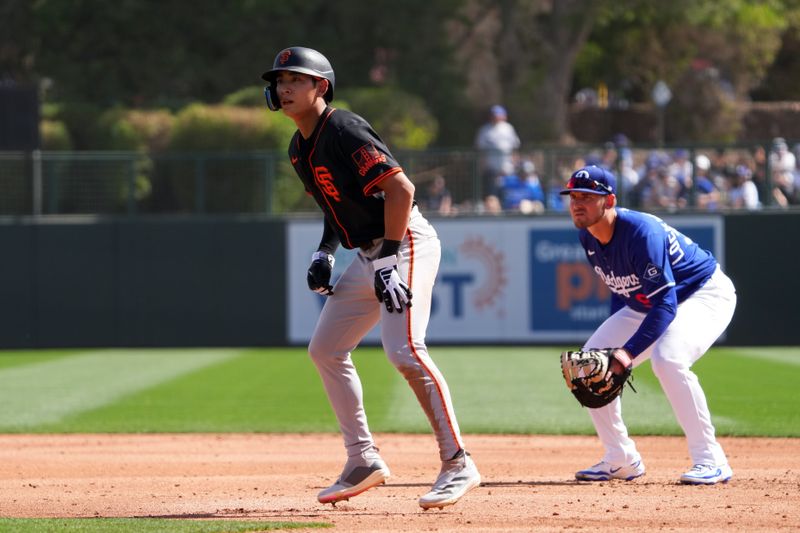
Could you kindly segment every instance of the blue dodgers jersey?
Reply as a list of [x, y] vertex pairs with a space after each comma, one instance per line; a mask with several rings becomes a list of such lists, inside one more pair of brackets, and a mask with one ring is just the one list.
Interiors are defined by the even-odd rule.
[[617, 208], [617, 217], [611, 242], [604, 246], [585, 229], [580, 230], [579, 237], [594, 270], [614, 294], [618, 296], [625, 304], [637, 311], [647, 313], [652, 307], [654, 301], [663, 298], [665, 292], [674, 286], [678, 303], [683, 302], [709, 279], [716, 269], [717, 262], [711, 253], [701, 248], [690, 239], [667, 224], [656, 216], [623, 208]]

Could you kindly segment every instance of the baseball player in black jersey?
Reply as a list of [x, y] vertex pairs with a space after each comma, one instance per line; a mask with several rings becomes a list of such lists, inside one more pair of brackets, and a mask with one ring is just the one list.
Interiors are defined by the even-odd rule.
[[[422, 509], [439, 508], [454, 504], [467, 492], [480, 484], [480, 474], [463, 445], [447, 384], [429, 354], [424, 341], [431, 308], [432, 290], [442, 252], [436, 231], [420, 213], [414, 201], [414, 187], [379, 136], [361, 116], [328, 106], [333, 97], [335, 78], [330, 62], [319, 52], [305, 47], [290, 47], [278, 53], [271, 69], [263, 74], [268, 107], [275, 112], [280, 109], [298, 125], [289, 148], [289, 157], [308, 194], [313, 197], [324, 213], [323, 235], [306, 274], [310, 290], [328, 296], [309, 345], [309, 353], [319, 372], [342, 433], [348, 458], [339, 479], [318, 494], [320, 503], [332, 503], [348, 499], [388, 480], [390, 473], [376, 447], [364, 411], [361, 383], [351, 359], [351, 352], [374, 326], [380, 322], [382, 343], [388, 358], [407, 380], [433, 427], [443, 467], [431, 490], [418, 500]], [[333, 254], [340, 244], [359, 251], [333, 287], [330, 282], [334, 261]]]

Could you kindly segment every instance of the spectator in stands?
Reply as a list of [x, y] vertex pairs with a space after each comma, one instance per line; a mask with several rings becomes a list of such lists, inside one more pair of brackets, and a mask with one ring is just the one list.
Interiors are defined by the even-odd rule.
[[788, 146], [784, 138], [778, 137], [774, 139], [773, 138], [771, 158], [771, 165], [773, 169], [782, 172], [791, 173], [794, 177], [794, 174], [797, 170], [796, 158], [794, 154], [788, 150]]
[[757, 187], [752, 180], [752, 170], [745, 165], [738, 165], [732, 177], [728, 192], [728, 197], [729, 207], [736, 209], [743, 209], [752, 210], [759, 209], [761, 205], [759, 199]]
[[564, 180], [557, 175], [551, 178], [548, 182], [545, 198], [546, 200], [546, 207], [547, 211], [560, 212], [566, 211], [567, 207], [565, 203], [565, 198], [568, 199], [568, 195], [560, 195], [560, 191], [563, 187]]
[[619, 185], [620, 193], [627, 196], [639, 181], [640, 176], [634, 168], [633, 157], [629, 139], [623, 134], [616, 134], [612, 141], [616, 147], [617, 151], [617, 168], [611, 170], [619, 175], [621, 179]]
[[683, 208], [689, 204], [689, 196], [693, 188], [693, 175], [694, 171], [692, 162], [690, 160], [689, 151], [683, 148], [675, 149], [668, 165], [668, 173], [678, 181], [680, 187], [677, 206]]
[[692, 162], [690, 160], [688, 150], [679, 147], [674, 153], [669, 167], [669, 171], [680, 183], [684, 189], [690, 189], [692, 184], [693, 168]]
[[711, 164], [710, 160], [705, 154], [700, 154], [695, 157], [694, 174], [694, 197], [695, 205], [698, 209], [712, 211], [719, 209], [720, 193], [716, 186], [709, 176], [709, 172]]
[[497, 195], [491, 194], [486, 196], [482, 205], [482, 212], [485, 214], [498, 215], [502, 213], [502, 205]]
[[478, 130], [475, 141], [475, 146], [479, 150], [481, 158], [480, 165], [483, 178], [484, 195], [490, 194], [496, 177], [502, 175], [505, 163], [513, 163], [513, 158], [521, 143], [515, 128], [507, 119], [506, 109], [500, 105], [493, 105], [490, 110], [490, 120]]
[[709, 176], [712, 181], [720, 193], [720, 206], [727, 206], [727, 192], [730, 180], [729, 177], [735, 173], [735, 166], [730, 163], [724, 149], [720, 148], [711, 152], [710, 158], [711, 166], [709, 170]]
[[[800, 160], [800, 142], [799, 142], [794, 145], [792, 152], [795, 156], [796, 161]], [[796, 173], [800, 173], [800, 165], [799, 167], [796, 163]]]
[[627, 204], [634, 208], [642, 207], [645, 196], [650, 195], [652, 189], [658, 181], [657, 174], [662, 165], [661, 156], [658, 152], [652, 151], [648, 155], [638, 172], [640, 179], [636, 185], [630, 192], [629, 198]]
[[646, 210], [675, 210], [678, 206], [678, 201], [681, 190], [681, 186], [677, 179], [670, 174], [668, 165], [660, 165], [648, 174], [645, 186], [641, 188], [641, 194], [640, 196], [642, 208]]
[[773, 190], [773, 197], [778, 205], [782, 207], [786, 207], [800, 203], [800, 194], [797, 193], [800, 186], [797, 182], [797, 171], [796, 158], [793, 153], [788, 150], [788, 146], [785, 139], [778, 137], [773, 140], [772, 149], [770, 156], [770, 160], [772, 172]]
[[777, 205], [784, 208], [794, 205], [800, 204], [800, 196], [793, 180], [792, 174], [777, 169], [773, 169], [772, 174], [773, 189], [772, 194]]
[[767, 198], [771, 196], [771, 192], [768, 188], [766, 170], [767, 156], [767, 152], [763, 146], [757, 146], [752, 151], [753, 170], [752, 179], [758, 190], [759, 198]]
[[735, 167], [729, 162], [724, 149], [720, 148], [713, 151], [710, 156], [711, 166], [709, 174], [719, 188], [724, 187], [724, 183], [720, 183], [720, 180], [724, 180], [725, 175], [729, 175], [733, 172]]
[[514, 173], [513, 169], [503, 177], [499, 187], [499, 196], [501, 200], [503, 210], [520, 212], [525, 214], [540, 213], [544, 211], [544, 193], [534, 163], [527, 159], [522, 161], [519, 171]]
[[431, 181], [427, 188], [423, 203], [424, 208], [429, 212], [445, 216], [455, 214], [455, 208], [453, 204], [451, 192], [447, 189], [445, 178], [441, 175], [437, 173]]

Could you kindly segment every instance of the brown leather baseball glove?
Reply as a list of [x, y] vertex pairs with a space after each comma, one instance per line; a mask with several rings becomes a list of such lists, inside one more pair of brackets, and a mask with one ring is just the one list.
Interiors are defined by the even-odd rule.
[[561, 364], [562, 372], [568, 387], [581, 405], [590, 408], [597, 408], [605, 406], [621, 394], [626, 381], [635, 392], [631, 383], [632, 379], [632, 362], [626, 350], [619, 348], [606, 348], [602, 349], [588, 349], [584, 351], [566, 351], [561, 354]]

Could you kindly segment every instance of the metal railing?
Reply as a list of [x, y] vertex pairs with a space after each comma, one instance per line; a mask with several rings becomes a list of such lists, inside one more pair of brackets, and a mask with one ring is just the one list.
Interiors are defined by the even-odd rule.
[[[315, 212], [317, 208], [306, 194], [283, 152], [212, 153], [58, 152], [0, 152], [0, 215], [103, 214], [133, 215], [142, 214], [189, 214], [252, 213], [277, 214]], [[578, 147], [540, 147], [513, 154], [515, 169], [535, 169], [540, 197], [528, 209], [506, 202], [508, 179], [485, 173], [484, 155], [473, 150], [395, 151], [395, 155], [417, 188], [417, 199], [427, 210], [440, 210], [436, 200], [449, 196], [449, 208], [443, 207], [439, 214], [474, 214], [514, 212], [543, 213], [565, 210], [557, 191], [576, 168], [587, 163], [605, 164], [617, 173], [620, 204], [657, 211], [722, 210], [737, 208], [730, 200], [738, 171], [746, 167], [760, 194], [760, 209], [795, 208], [800, 198], [800, 175], [795, 168], [794, 196], [784, 207], [776, 194], [771, 143], [657, 148], [653, 147], [584, 146]], [[712, 206], [698, 198], [704, 192], [695, 186], [703, 167], [696, 164], [703, 158], [711, 164], [711, 181], [719, 193]], [[446, 194], [434, 189], [444, 184]], [[695, 163], [687, 167], [683, 161]]]

